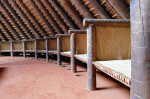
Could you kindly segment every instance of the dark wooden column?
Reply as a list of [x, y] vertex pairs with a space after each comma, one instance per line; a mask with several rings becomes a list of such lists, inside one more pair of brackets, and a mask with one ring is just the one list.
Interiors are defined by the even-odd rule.
[[37, 45], [37, 40], [35, 38], [35, 59], [38, 59], [38, 54], [37, 49], [38, 43]]
[[93, 91], [91, 90], [96, 90], [96, 69], [94, 65], [92, 64], [93, 60], [94, 62], [96, 57], [95, 54], [95, 29], [94, 25], [90, 24], [87, 30], [87, 72], [88, 86], [88, 90]]
[[77, 70], [75, 62], [75, 57], [74, 56], [76, 51], [75, 46], [75, 33], [72, 33], [71, 36], [71, 41], [70, 39], [71, 43], [70, 41], [71, 47], [71, 70], [74, 74]]
[[13, 56], [13, 44], [11, 40], [10, 42], [10, 54], [12, 58]]
[[46, 39], [46, 59], [47, 63], [49, 60], [48, 47], [49, 43], [48, 45], [48, 39]]
[[26, 58], [25, 46], [25, 41], [22, 41], [23, 45], [23, 57]]
[[140, 0], [142, 1], [136, 0], [131, 0], [131, 37], [131, 45], [132, 49], [131, 54], [132, 58], [131, 59], [131, 80], [131, 99], [150, 99], [150, 19], [149, 21], [150, 14], [149, 9], [150, 11], [150, 1], [148, 0]]
[[61, 47], [60, 49], [61, 46], [60, 41], [60, 36], [58, 36], [57, 39], [57, 64], [60, 65], [61, 65], [61, 58], [60, 51]]

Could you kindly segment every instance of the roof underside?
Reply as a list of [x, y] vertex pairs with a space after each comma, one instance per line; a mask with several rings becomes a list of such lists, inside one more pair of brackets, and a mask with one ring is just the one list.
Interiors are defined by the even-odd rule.
[[21, 40], [25, 40], [37, 38], [43, 38], [53, 36], [55, 36], [55, 34], [67, 34], [69, 29], [84, 29], [82, 22], [84, 18], [105, 19], [129, 19], [130, 17], [130, 0], [0, 0], [0, 41]]

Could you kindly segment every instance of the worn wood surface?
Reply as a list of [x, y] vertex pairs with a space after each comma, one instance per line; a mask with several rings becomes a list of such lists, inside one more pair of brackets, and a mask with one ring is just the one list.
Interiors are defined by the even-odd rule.
[[70, 45], [71, 43], [71, 70], [74, 74], [77, 70], [74, 54], [75, 55], [76, 50], [75, 45], [76, 47], [75, 38], [75, 33], [72, 33], [71, 36]]
[[94, 62], [96, 57], [95, 44], [95, 34], [96, 36], [95, 32], [96, 32], [94, 25], [90, 24], [88, 29], [87, 30], [87, 72], [88, 86], [88, 90], [93, 91], [91, 90], [96, 90], [96, 69], [94, 65], [92, 64], [93, 60]]

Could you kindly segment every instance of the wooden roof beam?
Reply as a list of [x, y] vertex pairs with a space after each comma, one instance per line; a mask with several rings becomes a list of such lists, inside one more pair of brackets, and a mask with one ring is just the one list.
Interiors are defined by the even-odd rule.
[[1, 30], [0, 28], [0, 33], [4, 40], [7, 41], [8, 41], [8, 39]]
[[43, 4], [43, 2], [42, 4], [40, 0], [35, 0], [35, 2], [38, 7], [47, 19], [52, 26], [56, 32], [56, 33], [60, 33], [63, 34], [63, 32], [59, 26], [53, 18], [52, 16], [48, 11]]
[[59, 24], [59, 25], [62, 29], [64, 32], [65, 34], [68, 30], [68, 27], [63, 21], [59, 15], [54, 9], [51, 5], [52, 4], [48, 4], [50, 3], [46, 1], [48, 0], [41, 0], [41, 1], [47, 9], [49, 12], [50, 14], [51, 12], [52, 17], [53, 17], [55, 21], [56, 19], [57, 24]]
[[64, 21], [68, 26], [69, 27], [73, 29], [76, 28], [75, 24], [73, 24], [69, 17], [68, 17], [60, 7], [56, 1], [54, 0], [49, 0], [49, 2], [54, 6], [52, 7], [56, 7], [55, 8], [60, 15], [64, 20]]
[[3, 4], [3, 6], [4, 4], [6, 8], [7, 6], [7, 9], [11, 14], [18, 22], [20, 25], [21, 23], [21, 25], [25, 32], [26, 30], [26, 33], [28, 33], [32, 39], [36, 37], [31, 33], [31, 32], [22, 21], [15, 11], [13, 9], [6, 1], [7, 0], [1, 0]]
[[0, 24], [1, 28], [3, 28], [6, 33], [7, 33], [11, 40], [16, 40], [13, 36], [5, 26], [0, 19]]
[[11, 25], [8, 21], [2, 14], [0, 11], [0, 19], [3, 24], [4, 22], [5, 27], [7, 27], [7, 28], [14, 36], [17, 40], [21, 40], [21, 38], [17, 33], [17, 32]]
[[21, 34], [25, 39], [30, 39], [28, 37], [24, 32], [19, 25], [15, 20], [15, 18], [14, 20], [12, 15], [11, 17], [11, 15], [5, 8], [1, 3], [0, 5], [5, 15], [7, 15], [12, 22], [19, 31]]
[[[26, 12], [23, 11], [26, 15], [29, 19], [29, 20], [33, 22], [36, 27], [37, 25], [38, 31], [40, 31], [41, 35], [45, 36], [49, 36], [48, 35], [44, 29], [38, 22], [35, 17], [34, 17], [30, 11], [23, 2], [20, 1], [22, 0], [17, 0], [15, 1], [18, 5], [19, 6], [21, 7], [19, 8], [23, 8]], [[28, 15], [29, 16], [27, 16], [27, 15]]]
[[43, 16], [42, 15], [42, 14], [38, 8], [37, 7], [32, 0], [29, 0], [29, 2], [32, 6], [34, 10], [42, 19], [47, 26], [48, 28], [51, 32], [51, 35], [52, 33], [54, 37], [56, 33], [47, 21], [45, 17]]
[[108, 0], [108, 1], [114, 8], [119, 14], [123, 19], [130, 19], [130, 10], [128, 6], [127, 7], [123, 0]]
[[15, 0], [9, 0], [10, 5], [11, 5], [20, 17], [28, 27], [35, 35], [37, 35], [38, 38], [42, 38], [41, 33], [40, 35], [39, 31], [37, 31], [37, 30], [33, 24], [31, 22], [26, 16], [20, 8], [14, 1]]
[[70, 0], [76, 5], [74, 6], [78, 6], [77, 7], [86, 18], [94, 18], [94, 17], [89, 11], [88, 7], [84, 5], [84, 3], [80, 0]]
[[107, 13], [101, 6], [101, 4], [100, 6], [96, 0], [88, 0], [88, 1], [93, 7], [95, 9], [102, 19], [110, 19], [110, 17]]
[[67, 0], [58, 0], [60, 3], [71, 17], [72, 17], [73, 20], [80, 29], [83, 29], [84, 28], [82, 24], [82, 20], [81, 15], [80, 17], [78, 13], [77, 15], [77, 12]]

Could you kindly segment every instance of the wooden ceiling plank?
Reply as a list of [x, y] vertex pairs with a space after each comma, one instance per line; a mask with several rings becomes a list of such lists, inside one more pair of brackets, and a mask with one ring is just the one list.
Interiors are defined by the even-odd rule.
[[21, 28], [15, 20], [14, 18], [13, 20], [13, 15], [12, 17], [10, 13], [9, 15], [9, 13], [2, 4], [1, 5], [3, 12], [6, 12], [3, 14], [6, 14], [12, 22], [22, 35], [25, 39], [30, 39], [28, 37]]
[[36, 19], [32, 14], [30, 11], [23, 2], [20, 1], [22, 0], [18, 0], [15, 2], [27, 12], [22, 11], [24, 12], [24, 13], [28, 15], [29, 20], [31, 21], [37, 26], [38, 30], [41, 30], [39, 31], [43, 34], [41, 35], [47, 36], [48, 36], [48, 35], [44, 29], [41, 25], [41, 24], [38, 23], [38, 19], [37, 21]]
[[80, 0], [71, 0], [75, 5], [75, 7], [76, 5], [78, 9], [79, 7], [79, 9], [83, 15], [87, 18], [95, 18], [89, 11], [87, 6], [85, 6], [83, 2]]
[[60, 2], [61, 6], [65, 7], [64, 8], [67, 12], [72, 18], [74, 22], [74, 24], [75, 22], [77, 26], [81, 28], [79, 29], [83, 29], [84, 28], [82, 24], [82, 17], [78, 15], [80, 14], [77, 14], [77, 12], [73, 7], [71, 4], [72, 3], [70, 3], [66, 0], [57, 0]]
[[56, 32], [56, 33], [60, 33], [63, 34], [63, 32], [59, 26], [53, 18], [52, 16], [48, 11], [43, 4], [43, 2], [42, 4], [40, 0], [35, 0], [35, 2], [38, 7], [47, 19], [49, 22], [53, 27]]
[[5, 26], [0, 19], [0, 25], [9, 36], [11, 40], [16, 40], [13, 36]]
[[13, 7], [16, 12], [24, 22], [32, 32], [36, 35], [37, 35], [38, 38], [42, 38], [41, 34], [40, 34], [31, 22], [26, 16], [20, 8], [14, 1], [15, 0], [9, 0], [10, 5]]
[[20, 18], [10, 6], [6, 1], [7, 0], [1, 0], [3, 4], [4, 6], [5, 4], [5, 6], [9, 12], [10, 12], [13, 17], [15, 17], [15, 18], [18, 22], [19, 23], [20, 23], [22, 27], [23, 27], [27, 34], [28, 33], [33, 40], [35, 37], [31, 32], [22, 21]]
[[49, 12], [49, 14], [50, 12], [53, 17], [55, 21], [56, 19], [57, 24], [59, 24], [59, 25], [62, 29], [65, 33], [66, 32], [68, 31], [68, 27], [63, 21], [59, 15], [53, 8], [51, 5], [52, 4], [48, 4], [50, 3], [46, 1], [48, 0], [41, 0], [41, 1], [45, 6]]
[[49, 30], [51, 33], [51, 35], [52, 33], [54, 37], [56, 33], [47, 21], [40, 11], [36, 6], [32, 0], [29, 0], [30, 6], [31, 4], [34, 10], [40, 17], [41, 19], [42, 17], [42, 19], [47, 26]]
[[108, 1], [114, 8], [119, 14], [123, 19], [130, 19], [130, 10], [128, 6], [126, 6], [123, 0], [108, 0]]
[[8, 39], [1, 30], [0, 28], [0, 33], [4, 40], [7, 41], [8, 41]]
[[16, 31], [11, 25], [8, 21], [2, 14], [0, 11], [0, 18], [1, 22], [5, 24], [5, 28], [6, 26], [7, 28], [14, 36], [14, 38], [15, 36], [17, 40], [21, 40], [21, 38]]
[[110, 17], [107, 13], [102, 7], [101, 4], [100, 6], [96, 0], [88, 0], [88, 1], [93, 7], [101, 17], [103, 19], [110, 19]]
[[60, 4], [59, 6], [57, 2], [53, 0], [49, 0], [49, 1], [52, 5], [57, 11], [64, 20], [64, 21], [68, 26], [69, 27], [72, 29], [75, 29], [76, 28], [75, 24], [73, 24], [69, 17], [68, 17], [60, 7]]

